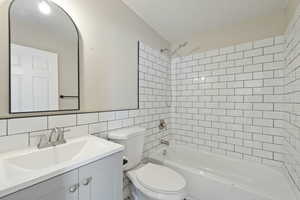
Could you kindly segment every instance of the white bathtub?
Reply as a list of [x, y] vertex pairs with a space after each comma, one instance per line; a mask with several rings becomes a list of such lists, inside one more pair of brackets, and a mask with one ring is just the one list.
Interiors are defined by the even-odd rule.
[[183, 175], [186, 179], [188, 183], [188, 191], [191, 199], [200, 200], [297, 200], [296, 196], [291, 184], [286, 176], [280, 170], [254, 163], [230, 158], [209, 153], [196, 151], [188, 148], [178, 146], [175, 148], [168, 148], [165, 157], [163, 154], [163, 149], [152, 155], [149, 158], [155, 162], [158, 162], [172, 168]]

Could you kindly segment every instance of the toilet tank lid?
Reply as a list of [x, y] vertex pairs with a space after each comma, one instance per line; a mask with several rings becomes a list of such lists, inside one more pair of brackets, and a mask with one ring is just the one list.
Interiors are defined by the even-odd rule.
[[118, 140], [124, 140], [141, 135], [144, 135], [146, 130], [145, 128], [139, 127], [131, 127], [129, 128], [124, 128], [115, 130], [108, 132], [108, 137], [109, 139]]

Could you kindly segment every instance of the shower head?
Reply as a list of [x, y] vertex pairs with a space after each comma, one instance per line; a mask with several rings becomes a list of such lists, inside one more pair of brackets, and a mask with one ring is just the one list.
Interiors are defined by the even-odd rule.
[[184, 43], [179, 45], [179, 48], [182, 48], [188, 45], [188, 42], [184, 42]]
[[164, 53], [168, 53], [170, 50], [166, 48], [164, 48], [159, 50], [161, 51], [159, 52]]
[[177, 54], [178, 51], [182, 48], [188, 45], [188, 42], [184, 42], [184, 43], [178, 45], [178, 47], [173, 51], [169, 50], [171, 49], [165, 48], [161, 49], [160, 51], [161, 53], [165, 53], [169, 56], [171, 57], [176, 54]]
[[[171, 56], [175, 55], [175, 53], [176, 55], [178, 51], [182, 48], [187, 46], [188, 44], [188, 42], [184, 42], [184, 43], [178, 45], [178, 46], [172, 53], [171, 51]], [[180, 56], [180, 55], [179, 54], [179, 56]]]

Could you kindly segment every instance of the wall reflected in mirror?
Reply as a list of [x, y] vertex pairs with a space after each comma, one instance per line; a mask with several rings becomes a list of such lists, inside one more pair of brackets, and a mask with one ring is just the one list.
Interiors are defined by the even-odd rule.
[[11, 3], [10, 10], [10, 107], [10, 112], [13, 113], [39, 112], [44, 111], [78, 110], [80, 106], [79, 93], [79, 40], [78, 31], [73, 21], [67, 13], [60, 7], [51, 1], [39, 0], [15, 0]]

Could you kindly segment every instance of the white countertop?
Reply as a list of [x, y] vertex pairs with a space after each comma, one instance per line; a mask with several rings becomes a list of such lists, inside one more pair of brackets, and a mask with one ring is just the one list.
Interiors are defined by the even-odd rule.
[[[0, 154], [0, 198], [2, 197], [51, 178], [62, 174], [92, 162], [96, 161], [113, 154], [123, 151], [124, 147], [118, 144], [93, 136], [88, 135], [88, 136], [81, 137], [68, 140], [66, 144], [61, 145], [44, 149], [31, 148], [10, 152]], [[64, 154], [65, 158], [71, 153], [63, 151], [71, 145], [75, 146], [69, 151], [78, 151], [73, 154], [74, 156], [69, 158], [65, 161], [57, 163], [53, 163], [47, 155], [49, 152], [54, 152]], [[22, 162], [23, 155], [27, 159], [28, 155], [34, 155], [29, 158], [35, 159], [37, 163], [27, 162], [23, 159], [26, 167], [19, 167], [18, 165], [7, 161], [12, 159], [15, 163]], [[77, 148], [78, 144], [82, 146]]]

